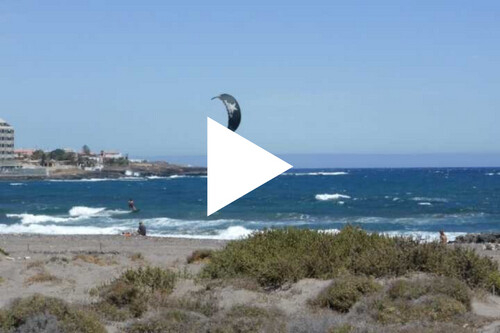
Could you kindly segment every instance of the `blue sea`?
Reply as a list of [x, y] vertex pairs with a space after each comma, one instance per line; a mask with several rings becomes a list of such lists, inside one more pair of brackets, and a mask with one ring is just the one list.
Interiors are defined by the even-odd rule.
[[[357, 225], [367, 230], [393, 234], [405, 234], [432, 240], [440, 229], [444, 229], [450, 240], [461, 234], [473, 232], [500, 231], [500, 168], [438, 169], [426, 168], [422, 169], [352, 169], [292, 170], [278, 177], [208, 218], [206, 216], [206, 177], [175, 176], [167, 178], [127, 178], [116, 180], [95, 179], [74, 181], [46, 181], [0, 182], [0, 233], [77, 234], [115, 234], [136, 229], [139, 221], [144, 221], [150, 235], [159, 236], [223, 239], [235, 239], [264, 228], [279, 228], [290, 226], [334, 232], [348, 224]], [[127, 209], [128, 198], [133, 198], [140, 212], [131, 214]]]

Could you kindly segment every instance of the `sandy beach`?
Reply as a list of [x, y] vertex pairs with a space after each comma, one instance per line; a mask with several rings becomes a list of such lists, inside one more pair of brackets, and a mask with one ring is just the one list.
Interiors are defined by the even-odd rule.
[[[214, 249], [221, 248], [226, 242], [218, 240], [184, 239], [149, 237], [99, 236], [88, 236], [84, 235], [74, 236], [8, 235], [0, 235], [0, 247], [9, 253], [8, 257], [0, 255], [0, 276], [4, 279], [0, 286], [0, 308], [15, 298], [28, 296], [37, 293], [41, 293], [48, 296], [59, 297], [69, 301], [90, 302], [89, 290], [118, 276], [127, 268], [137, 267], [145, 263], [179, 271], [187, 270], [194, 273], [199, 269], [200, 265], [187, 265], [185, 258], [197, 249]], [[31, 283], [27, 282], [29, 278], [39, 273], [42, 269], [58, 278], [57, 283]], [[78, 258], [93, 255], [100, 258], [103, 262], [91, 263]], [[130, 259], [139, 252], [145, 259], [137, 260]]]

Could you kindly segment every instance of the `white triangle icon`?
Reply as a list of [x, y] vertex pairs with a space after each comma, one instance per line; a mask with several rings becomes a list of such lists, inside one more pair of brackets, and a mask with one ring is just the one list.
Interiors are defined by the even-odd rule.
[[293, 167], [284, 161], [239, 135], [207, 117], [207, 165], [208, 177], [207, 200], [207, 217], [246, 194]]

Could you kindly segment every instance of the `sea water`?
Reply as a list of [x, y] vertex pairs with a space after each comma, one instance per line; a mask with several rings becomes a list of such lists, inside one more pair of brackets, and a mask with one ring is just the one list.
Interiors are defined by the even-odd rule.
[[[175, 176], [166, 178], [154, 177], [147, 178], [131, 177], [116, 180], [96, 179], [68, 181], [0, 181], [0, 233], [77, 234], [115, 234], [136, 229], [139, 221], [144, 221], [150, 235], [159, 236], [228, 239], [236, 239], [265, 228], [281, 228], [289, 226], [334, 232], [348, 224], [359, 226], [369, 231], [409, 235], [429, 239], [437, 238], [439, 230], [444, 229], [450, 240], [463, 233], [500, 231], [500, 169], [485, 168], [453, 169], [390, 169], [292, 170], [280, 176], [207, 218], [206, 213], [206, 177]], [[140, 213], [129, 213], [127, 203], [132, 198], [140, 209]]]

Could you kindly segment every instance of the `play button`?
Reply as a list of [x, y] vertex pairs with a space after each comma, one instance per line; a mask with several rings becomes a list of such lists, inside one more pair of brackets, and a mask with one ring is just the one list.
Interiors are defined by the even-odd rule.
[[239, 135], [207, 117], [207, 157], [208, 177], [207, 200], [207, 217], [246, 194], [293, 167], [284, 161]]

